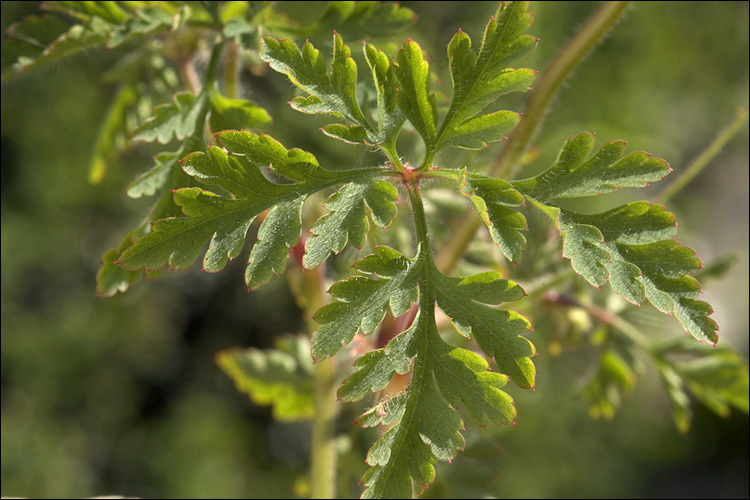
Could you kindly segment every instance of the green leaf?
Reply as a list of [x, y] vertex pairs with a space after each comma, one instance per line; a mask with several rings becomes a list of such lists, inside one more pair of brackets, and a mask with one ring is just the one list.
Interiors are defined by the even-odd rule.
[[348, 126], [340, 124], [330, 124], [321, 128], [321, 131], [327, 136], [338, 139], [351, 144], [365, 144], [368, 140], [367, 130], [359, 125]]
[[180, 152], [163, 152], [154, 156], [155, 166], [137, 177], [127, 188], [127, 194], [132, 198], [138, 198], [142, 196], [153, 196], [158, 190], [162, 188], [171, 171], [179, 166], [179, 160], [182, 155]]
[[621, 392], [633, 390], [636, 382], [636, 375], [633, 365], [633, 360], [631, 356], [624, 357], [613, 348], [607, 347], [601, 354], [598, 371], [585, 388], [582, 395], [590, 404], [589, 414], [594, 418], [602, 417], [607, 420], [613, 419], [616, 411], [621, 404]]
[[270, 126], [272, 119], [268, 112], [249, 99], [231, 99], [223, 96], [214, 85], [209, 93], [209, 101], [211, 113], [210, 122], [211, 129], [216, 132], [231, 129], [264, 129]]
[[420, 46], [409, 38], [399, 52], [397, 58], [397, 63], [394, 67], [399, 84], [398, 91], [396, 95], [398, 105], [406, 117], [420, 134], [429, 150], [434, 146], [437, 123], [437, 113], [434, 94], [430, 94], [430, 83], [431, 77], [428, 64]]
[[314, 319], [322, 325], [313, 335], [312, 355], [314, 360], [318, 361], [334, 354], [344, 345], [350, 342], [360, 329], [365, 335], [371, 333], [382, 320], [389, 306], [395, 318], [407, 312], [411, 304], [417, 300], [417, 278], [414, 271], [414, 262], [389, 247], [376, 247], [376, 253], [357, 262], [354, 267], [363, 273], [380, 276], [379, 280], [359, 275], [336, 283], [328, 291], [337, 302], [324, 306], [315, 313]]
[[[142, 196], [152, 196], [164, 188], [169, 182], [170, 177], [176, 172], [182, 173], [180, 166], [180, 160], [187, 152], [205, 148], [205, 143], [194, 136], [191, 136], [181, 144], [179, 149], [175, 152], [161, 152], [154, 156], [155, 166], [146, 172], [140, 175], [130, 183], [127, 189], [127, 194], [132, 198], [138, 198]], [[167, 187], [175, 189], [186, 186], [184, 184], [180, 185], [171, 184]], [[177, 177], [184, 177], [184, 175]]]
[[123, 43], [139, 36], [146, 36], [171, 28], [174, 21], [174, 14], [167, 12], [163, 9], [163, 3], [159, 3], [154, 5], [148, 5], [135, 10], [133, 16], [128, 18], [122, 25], [121, 28], [113, 33], [107, 45], [109, 49], [116, 47]]
[[520, 286], [495, 272], [488, 272], [462, 278], [448, 277], [433, 268], [431, 276], [435, 286], [438, 305], [451, 319], [457, 330], [465, 336], [472, 336], [483, 351], [496, 359], [500, 372], [510, 376], [517, 385], [524, 388], [534, 388], [536, 370], [531, 359], [537, 352], [531, 342], [519, 334], [529, 331], [531, 327], [528, 321], [516, 312], [496, 309], [484, 304], [499, 304], [520, 299], [525, 296]]
[[188, 268], [196, 261], [202, 252], [206, 241], [212, 240], [203, 262], [203, 269], [210, 272], [220, 271], [229, 260], [237, 256], [244, 245], [245, 234], [255, 217], [268, 207], [255, 200], [250, 201], [228, 200], [208, 191], [197, 188], [185, 188], [174, 191], [174, 201], [188, 217], [165, 219], [153, 223], [151, 232], [140, 239], [124, 252], [118, 264], [127, 269], [137, 269], [156, 270], [168, 265], [170, 270], [180, 270]]
[[[183, 171], [202, 183], [217, 186], [233, 196], [229, 199], [199, 188], [177, 189], [174, 193], [174, 202], [182, 208], [183, 217], [173, 217], [153, 222], [152, 230], [123, 252], [118, 264], [128, 270], [156, 270], [167, 266], [171, 269], [184, 269], [192, 265], [200, 255], [207, 241], [211, 241], [203, 261], [203, 269], [210, 272], [219, 271], [242, 250], [249, 225], [261, 213], [274, 207], [279, 207], [270, 218], [266, 219], [260, 229], [262, 235], [260, 248], [252, 253], [246, 276], [249, 287], [256, 288], [269, 280], [275, 270], [283, 269], [282, 254], [299, 239], [299, 212], [303, 201], [312, 193], [353, 180], [369, 186], [365, 180], [380, 173], [379, 168], [332, 172], [320, 168], [314, 156], [299, 150], [288, 150], [269, 136], [259, 136], [247, 131], [228, 131], [217, 134], [217, 138], [230, 154], [218, 147], [209, 147], [206, 153], [192, 153], [181, 161]], [[277, 172], [299, 180], [291, 184], [279, 184], [269, 181], [259, 169], [270, 165]], [[270, 235], [281, 224], [290, 225], [283, 233]], [[373, 206], [378, 206], [378, 215], [391, 209], [372, 202]], [[270, 265], [272, 269], [261, 269], [255, 259]], [[377, 199], [377, 195], [369, 194], [367, 200]]]
[[[444, 342], [435, 339], [429, 346], [434, 358], [431, 362], [432, 371], [441, 393], [452, 408], [464, 404], [472, 420], [478, 425], [483, 426], [490, 422], [497, 425], [509, 424], [515, 421], [516, 413], [511, 397], [500, 389], [507, 384], [508, 377], [500, 373], [491, 372], [487, 363], [481, 356], [471, 351], [450, 346]], [[434, 446], [432, 451], [439, 460], [452, 460], [459, 449], [463, 448], [463, 438], [459, 446], [449, 447], [444, 450], [436, 450]], [[456, 433], [464, 426], [462, 424], [454, 429]]]
[[[404, 374], [409, 371], [411, 360], [416, 354], [417, 347], [415, 343], [418, 321], [415, 320], [410, 328], [393, 338], [385, 348], [374, 350], [360, 357], [355, 364], [357, 371], [346, 379], [338, 391], [338, 399], [345, 401], [359, 401], [371, 392], [381, 390], [387, 385], [394, 373]], [[394, 412], [392, 408], [382, 410], [383, 415]], [[370, 422], [371, 425], [376, 425], [376, 422]]]
[[[180, 208], [173, 203], [172, 189], [190, 184], [190, 179], [180, 168], [173, 168], [166, 173], [161, 186], [165, 187], [157, 199], [145, 221], [129, 233], [118, 248], [106, 252], [102, 258], [102, 266], [97, 274], [97, 295], [110, 297], [118, 292], [123, 292], [128, 288], [139, 281], [143, 274], [143, 270], [127, 270], [119, 265], [123, 251], [132, 246], [137, 239], [150, 231], [149, 221], [153, 221], [164, 218], [180, 216]], [[162, 274], [163, 268], [145, 271], [148, 282], [154, 280]]]
[[395, 216], [397, 210], [394, 203], [398, 198], [397, 188], [385, 181], [372, 179], [364, 182], [354, 182], [347, 184], [329, 198], [324, 205], [330, 212], [319, 219], [310, 230], [312, 235], [306, 242], [303, 264], [308, 270], [318, 266], [327, 259], [331, 252], [337, 253], [343, 249], [348, 242], [359, 249], [363, 248], [369, 226], [365, 206], [369, 206], [372, 211], [373, 221], [382, 228], [387, 227]]
[[31, 16], [25, 17], [22, 21], [12, 24], [7, 30], [7, 35], [12, 38], [26, 42], [41, 49], [45, 49], [70, 28], [69, 25], [56, 16], [46, 14], [41, 16]]
[[476, 150], [488, 147], [487, 143], [506, 139], [506, 134], [515, 128], [520, 120], [520, 114], [509, 111], [500, 111], [492, 113], [485, 114], [469, 119], [446, 132], [440, 139], [440, 147], [453, 146]]
[[115, 264], [116, 261], [120, 258], [122, 251], [131, 245], [145, 228], [141, 227], [136, 229], [127, 235], [125, 239], [119, 248], [109, 250], [105, 252], [101, 259], [102, 266], [98, 271], [96, 277], [97, 284], [96, 295], [102, 297], [109, 297], [113, 296], [118, 292], [124, 292], [131, 286], [139, 282], [143, 275], [143, 271], [129, 271]]
[[246, 349], [232, 349], [219, 352], [216, 356], [216, 361], [220, 368], [234, 380], [238, 390], [249, 395], [252, 401], [260, 405], [272, 405], [274, 418], [281, 421], [298, 421], [312, 418], [314, 414], [312, 377], [312, 363], [309, 356], [309, 342], [303, 337], [280, 340], [278, 348], [265, 351], [252, 348]]
[[294, 247], [299, 240], [301, 231], [301, 211], [305, 196], [290, 201], [279, 203], [269, 211], [258, 232], [258, 240], [253, 248], [246, 271], [245, 280], [250, 289], [256, 289], [269, 282], [274, 275], [281, 275], [286, 267], [287, 257], [287, 249]]
[[301, 52], [293, 41], [286, 39], [279, 40], [269, 37], [263, 39], [260, 51], [260, 58], [269, 63], [275, 71], [286, 74], [292, 82], [307, 93], [310, 97], [296, 97], [290, 103], [295, 110], [310, 114], [330, 114], [344, 119], [348, 125], [357, 125], [366, 131], [370, 143], [377, 143], [377, 138], [371, 126], [365, 118], [357, 103], [356, 92], [357, 67], [351, 56], [351, 52], [338, 34], [334, 32], [333, 43], [333, 61], [329, 70], [319, 51], [308, 42], [303, 45]]
[[498, 245], [503, 254], [514, 263], [519, 261], [526, 246], [526, 239], [522, 232], [527, 230], [525, 217], [514, 209], [508, 208], [522, 205], [524, 201], [523, 196], [505, 180], [468, 173], [465, 168], [462, 175], [461, 193], [470, 197], [477, 209], [481, 218], [487, 227], [493, 239]]
[[96, 143], [89, 172], [89, 180], [93, 185], [101, 181], [105, 174], [107, 164], [115, 158], [120, 149], [125, 147], [118, 144], [124, 142], [124, 118], [129, 110], [138, 100], [137, 92], [132, 85], [122, 85], [111, 105], [103, 124]]
[[315, 23], [298, 31], [300, 37], [310, 37], [317, 33], [329, 32], [334, 29], [346, 39], [354, 40], [372, 37], [387, 36], [404, 29], [416, 22], [416, 16], [413, 11], [394, 2], [385, 2], [363, 1], [354, 2], [346, 1], [331, 1], [324, 11], [321, 19]]
[[287, 149], [280, 143], [267, 134], [256, 134], [246, 131], [227, 130], [217, 134], [218, 139], [233, 154], [244, 156], [250, 162], [258, 167], [267, 166], [276, 173], [292, 181], [304, 182], [309, 181], [325, 182], [337, 178], [334, 174], [320, 167], [314, 155], [298, 148]]
[[532, 178], [511, 182], [515, 187], [525, 195], [543, 202], [558, 198], [569, 198], [598, 195], [626, 187], [642, 187], [662, 179], [671, 171], [667, 162], [644, 152], [635, 152], [623, 157], [626, 141], [611, 141], [604, 145], [594, 156], [590, 156], [594, 143], [594, 134], [582, 132], [566, 140], [554, 164], [544, 172]]
[[673, 415], [678, 428], [683, 433], [689, 429], [691, 417], [690, 400], [687, 395], [687, 389], [700, 401], [717, 414], [725, 418], [729, 416], [731, 405], [748, 414], [749, 407], [748, 389], [749, 385], [748, 368], [742, 357], [727, 347], [709, 347], [689, 341], [684, 337], [677, 337], [654, 345], [652, 352], [673, 409]]
[[434, 466], [437, 460], [451, 461], [464, 446], [464, 440], [460, 433], [463, 426], [462, 418], [453, 407], [463, 404], [474, 421], [481, 425], [489, 421], [498, 424], [506, 424], [515, 421], [516, 413], [510, 397], [501, 390], [509, 379], [504, 375], [489, 371], [486, 361], [480, 356], [470, 351], [449, 346], [440, 338], [435, 324], [434, 305], [423, 300], [420, 304], [420, 311], [409, 330], [392, 340], [386, 350], [395, 342], [399, 346], [388, 352], [377, 351], [359, 366], [360, 370], [347, 381], [341, 390], [356, 397], [364, 393], [368, 388], [377, 387], [383, 382], [375, 377], [373, 365], [378, 365], [389, 358], [395, 364], [407, 364], [412, 353], [403, 346], [417, 346], [418, 355], [412, 383], [404, 393], [393, 400], [379, 405], [358, 420], [366, 425], [394, 425], [369, 451], [366, 462], [372, 467], [361, 480], [367, 486], [362, 498], [410, 498], [412, 494], [412, 479], [425, 489], [435, 478]]
[[207, 102], [206, 94], [202, 93], [197, 97], [189, 92], [182, 92], [173, 95], [173, 104], [165, 104], [158, 106], [154, 109], [153, 116], [139, 127], [132, 131], [132, 140], [151, 142], [155, 140], [165, 145], [174, 138], [180, 141], [195, 133], [198, 128], [202, 126], [200, 118], [204, 113]]
[[121, 8], [116, 1], [100, 0], [98, 1], [54, 1], [46, 2], [44, 8], [48, 10], [58, 11], [72, 16], [85, 21], [94, 18], [99, 18], [111, 24], [120, 24], [124, 22], [129, 18], [128, 13]]
[[674, 315], [686, 331], [699, 340], [714, 344], [718, 341], [717, 324], [708, 317], [714, 310], [706, 303], [695, 299], [701, 290], [698, 281], [690, 276], [701, 268], [700, 260], [695, 256], [695, 251], [671, 239], [676, 233], [675, 217], [660, 205], [653, 205], [647, 202], [634, 202], [601, 214], [584, 215], [560, 209], [558, 226], [564, 238], [563, 256], [571, 259], [572, 267], [594, 286], [599, 287], [609, 280], [612, 289], [632, 303], [639, 304], [645, 296], [660, 312]]
[[477, 55], [468, 35], [459, 30], [448, 45], [448, 55], [453, 86], [453, 97], [450, 108], [440, 127], [437, 142], [440, 146], [455, 146], [470, 149], [480, 149], [486, 147], [488, 142], [500, 140], [518, 123], [521, 116], [508, 110], [477, 116], [485, 107], [504, 94], [517, 91], [527, 91], [535, 77], [535, 72], [527, 68], [514, 70], [511, 65], [533, 53], [538, 39], [524, 34], [531, 25], [532, 17], [527, 11], [528, 2], [512, 2], [502, 4], [486, 27], [481, 46]]
[[[18, 33], [19, 38], [12, 38], [4, 42], [2, 48], [2, 81], [15, 77], [29, 70], [42, 67], [88, 49], [105, 44], [115, 27], [98, 17], [93, 17], [82, 24], [76, 24], [60, 34], [61, 23], [50, 15], [31, 19], [28, 26], [24, 23], [11, 28], [11, 34]], [[58, 35], [51, 43], [47, 42], [56, 34]]]
[[396, 97], [397, 93], [397, 84], [393, 66], [386, 55], [380, 50], [369, 44], [364, 44], [363, 48], [368, 65], [370, 66], [377, 95], [378, 123], [378, 134], [382, 142], [393, 142], [401, 129], [406, 118], [398, 106]]

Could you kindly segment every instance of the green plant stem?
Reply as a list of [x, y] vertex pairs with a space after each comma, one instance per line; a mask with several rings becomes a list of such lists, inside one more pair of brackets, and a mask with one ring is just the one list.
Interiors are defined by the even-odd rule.
[[670, 184], [660, 195], [656, 201], [663, 204], [669, 200], [686, 186], [720, 153], [723, 148], [748, 122], [748, 108], [741, 108], [737, 110], [737, 115], [733, 121], [723, 129], [719, 133], [708, 147], [677, 177], [677, 180]]
[[[524, 111], [523, 118], [512, 134], [508, 143], [491, 169], [491, 175], [502, 178], [507, 178], [533, 139], [545, 117], [550, 104], [564, 80], [569, 76], [572, 71], [599, 42], [621, 17], [631, 2], [613, 1], [604, 3], [587, 21], [576, 34], [558, 53], [555, 58], [545, 70], [531, 94]], [[443, 273], [450, 274], [481, 225], [481, 221], [472, 207], [469, 207], [455, 226], [451, 234], [436, 256], [436, 264]]]
[[224, 75], [224, 93], [228, 98], [235, 99], [238, 97], [239, 80], [240, 72], [240, 52], [239, 45], [234, 41], [229, 41], [227, 45], [227, 54]]
[[[336, 368], [334, 360], [327, 359], [315, 364], [313, 374], [314, 398], [314, 411], [312, 435], [311, 462], [310, 472], [311, 477], [310, 498], [336, 498], [336, 475], [337, 459], [335, 445], [336, 391], [335, 385], [336, 375]], [[323, 304], [324, 279], [321, 265], [315, 269], [302, 271], [302, 281], [306, 299], [305, 310], [309, 332], [314, 331], [317, 325], [311, 317]]]
[[[336, 365], [334, 359], [326, 359], [313, 365], [313, 400], [314, 412], [312, 424], [312, 440], [310, 454], [310, 498], [336, 498], [336, 486], [337, 456], [335, 444], [335, 421], [337, 414], [336, 377]], [[302, 262], [306, 238], [301, 238], [296, 247], [291, 251], [298, 269], [301, 283], [298, 301], [303, 310], [308, 332], [313, 333], [319, 326], [312, 316], [325, 304], [325, 266], [321, 265], [313, 269], [306, 270]], [[321, 214], [314, 210], [306, 214], [304, 223], [306, 227], [310, 227], [311, 221], [317, 219]]]

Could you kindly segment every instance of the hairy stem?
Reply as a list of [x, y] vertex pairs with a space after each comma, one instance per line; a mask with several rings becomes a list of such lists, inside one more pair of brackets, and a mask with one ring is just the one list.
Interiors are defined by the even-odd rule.
[[[588, 20], [575, 35], [558, 53], [539, 79], [526, 104], [523, 118], [512, 134], [508, 143], [492, 168], [490, 175], [502, 178], [507, 178], [535, 136], [545, 117], [550, 104], [561, 85], [571, 72], [602, 39], [620, 18], [631, 2], [611, 1], [603, 4]], [[479, 228], [482, 222], [470, 206], [457, 224], [436, 257], [435, 263], [443, 273], [448, 274], [452, 271]]]
[[656, 201], [663, 204], [669, 200], [691, 182], [721, 151], [726, 144], [748, 123], [748, 108], [741, 108], [737, 110], [737, 115], [733, 121], [723, 129], [719, 133], [711, 144], [680, 174], [678, 178], [663, 191]]

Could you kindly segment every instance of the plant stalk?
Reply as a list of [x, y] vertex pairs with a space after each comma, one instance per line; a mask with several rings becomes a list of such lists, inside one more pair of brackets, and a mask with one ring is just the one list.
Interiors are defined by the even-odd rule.
[[[334, 359], [326, 359], [315, 364], [313, 368], [313, 397], [314, 413], [312, 427], [312, 442], [310, 458], [310, 499], [336, 498], [336, 481], [337, 459], [335, 444], [335, 421], [337, 414], [336, 391], [336, 367]], [[304, 240], [300, 241], [292, 251], [301, 276], [304, 314], [309, 332], [316, 331], [317, 325], [312, 316], [324, 303], [323, 295], [325, 288], [323, 265], [306, 271], [301, 263], [304, 252]]]
[[741, 108], [737, 110], [737, 115], [733, 121], [723, 129], [719, 133], [714, 140], [680, 175], [677, 180], [668, 186], [655, 201], [664, 204], [691, 182], [721, 151], [726, 144], [748, 123], [748, 108]]

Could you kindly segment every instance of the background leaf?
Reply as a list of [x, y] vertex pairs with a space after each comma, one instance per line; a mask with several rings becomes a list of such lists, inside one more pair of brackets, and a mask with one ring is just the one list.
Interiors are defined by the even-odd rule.
[[264, 351], [252, 348], [244, 349], [232, 349], [219, 352], [216, 356], [216, 361], [220, 368], [232, 378], [240, 391], [246, 393], [258, 405], [272, 405], [274, 418], [284, 422], [310, 419], [314, 415], [312, 377], [312, 364], [309, 357], [309, 342], [301, 337], [279, 339], [279, 348]]

